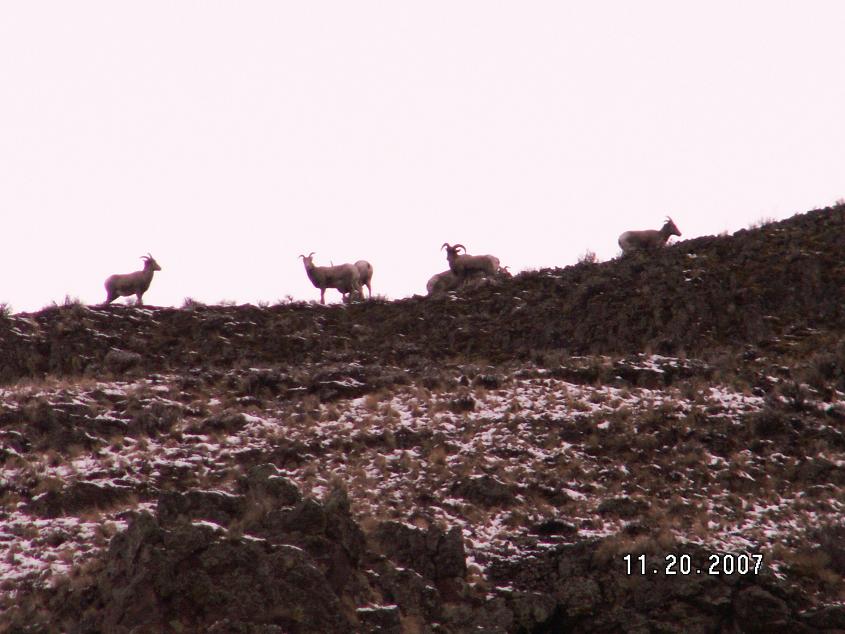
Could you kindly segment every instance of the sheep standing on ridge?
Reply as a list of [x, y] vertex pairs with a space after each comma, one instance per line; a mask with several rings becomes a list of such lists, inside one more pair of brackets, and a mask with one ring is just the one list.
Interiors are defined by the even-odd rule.
[[681, 233], [676, 226], [670, 217], [667, 216], [666, 221], [662, 228], [659, 230], [626, 231], [619, 236], [618, 243], [624, 254], [639, 250], [648, 251], [657, 249], [663, 247], [672, 235], [680, 237]]
[[[362, 287], [365, 286], [368, 288], [368, 297], [372, 298], [371, 287], [371, 283], [373, 272], [373, 267], [367, 260], [357, 260], [354, 265], [358, 271], [359, 275], [359, 279]], [[361, 293], [362, 295], [363, 288], [361, 288]]]
[[362, 287], [358, 268], [352, 264], [344, 264], [333, 266], [314, 266], [313, 261], [314, 251], [307, 256], [301, 255], [297, 256], [302, 258], [307, 275], [312, 284], [321, 291], [321, 304], [325, 304], [324, 295], [327, 288], [337, 289], [343, 295], [355, 292], [362, 294]]
[[[495, 276], [500, 269], [500, 262], [497, 257], [490, 255], [472, 255], [466, 254], [466, 248], [461, 244], [451, 245], [445, 243], [440, 247], [446, 249], [448, 263], [452, 272], [462, 281], [475, 274], [481, 274], [485, 276]], [[458, 249], [464, 249], [464, 254], [459, 253]]]
[[141, 256], [145, 266], [142, 270], [127, 274], [115, 274], [107, 278], [104, 285], [107, 292], [107, 298], [103, 305], [108, 305], [115, 299], [122, 296], [137, 295], [137, 305], [143, 305], [142, 297], [150, 285], [155, 271], [159, 271], [162, 269], [149, 253], [145, 256]]

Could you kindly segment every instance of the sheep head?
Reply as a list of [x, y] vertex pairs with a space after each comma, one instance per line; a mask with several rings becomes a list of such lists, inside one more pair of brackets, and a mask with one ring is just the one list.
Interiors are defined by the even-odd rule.
[[447, 256], [447, 260], [451, 262], [460, 254], [459, 249], [463, 249], [463, 252], [466, 253], [466, 248], [461, 244], [450, 245], [449, 243], [442, 243], [441, 250], [445, 248]]
[[667, 215], [665, 223], [662, 230], [667, 237], [673, 235], [681, 237], [681, 233], [671, 218]]
[[154, 259], [148, 251], [148, 254], [140, 257], [144, 262], [144, 270], [158, 271], [162, 270], [158, 263]]

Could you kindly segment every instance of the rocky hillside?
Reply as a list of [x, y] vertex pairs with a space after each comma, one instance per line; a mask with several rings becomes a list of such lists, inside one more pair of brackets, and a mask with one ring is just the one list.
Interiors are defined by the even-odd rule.
[[838, 247], [845, 228], [845, 208], [840, 205], [735, 234], [684, 241], [653, 255], [532, 272], [447, 296], [329, 306], [295, 303], [269, 307], [189, 305], [181, 309], [65, 305], [0, 319], [0, 632], [710, 632], [835, 631], [845, 629], [845, 433], [845, 313], [841, 296], [845, 272]]

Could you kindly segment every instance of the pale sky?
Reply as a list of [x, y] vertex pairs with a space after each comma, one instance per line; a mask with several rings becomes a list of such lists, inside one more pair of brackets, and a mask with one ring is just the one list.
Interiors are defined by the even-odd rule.
[[779, 219], [845, 198], [845, 1], [630, 2], [358, 1], [287, 2], [151, 1], [0, 2], [0, 211], [4, 220], [0, 298], [16, 311], [36, 310], [67, 295], [92, 304], [104, 300], [103, 279], [140, 268], [140, 256], [150, 251], [162, 266], [145, 297], [147, 304], [181, 306], [187, 296], [207, 303], [318, 299], [297, 256], [314, 250], [317, 265], [367, 259], [374, 265], [373, 291], [393, 299], [424, 292], [428, 277], [447, 268], [442, 242], [462, 242], [470, 253], [495, 253], [513, 271], [573, 264], [588, 248], [604, 260], [618, 255], [617, 236], [626, 229], [658, 228], [670, 214], [686, 238], [737, 230], [766, 217]]

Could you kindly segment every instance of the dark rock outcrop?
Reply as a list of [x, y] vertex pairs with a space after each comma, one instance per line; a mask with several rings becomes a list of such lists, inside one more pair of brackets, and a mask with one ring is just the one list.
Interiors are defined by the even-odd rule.
[[102, 483], [96, 482], [77, 481], [62, 487], [50, 490], [33, 498], [27, 506], [27, 510], [34, 515], [51, 518], [93, 510], [104, 510], [135, 495], [136, 491], [132, 487], [109, 482]]
[[185, 492], [167, 491], [161, 494], [158, 501], [158, 519], [162, 525], [170, 525], [182, 520], [189, 520], [198, 519], [213, 522], [223, 527], [227, 527], [234, 521], [242, 517], [246, 509], [246, 501], [244, 497], [216, 491], [190, 490]]
[[[350, 606], [367, 607], [375, 594], [360, 571], [364, 550], [363, 536], [348, 514], [348, 504], [341, 493], [331, 496], [325, 505], [306, 500], [266, 466], [250, 473], [247, 495], [234, 495], [211, 491], [168, 492], [161, 495], [156, 516], [143, 511], [132, 520], [128, 529], [113, 538], [94, 588], [77, 597], [80, 619], [72, 632], [102, 632], [167, 631], [178, 623], [180, 631], [259, 632], [337, 632], [377, 630], [381, 623], [395, 622], [398, 612], [377, 607], [359, 613]], [[279, 521], [279, 513], [288, 521]]]
[[133, 369], [141, 366], [143, 357], [140, 353], [121, 350], [115, 347], [108, 351], [104, 357], [103, 362], [104, 367], [116, 374], [124, 374]]
[[[428, 531], [419, 541], [416, 534], [400, 533], [393, 556], [385, 557], [369, 550], [362, 530], [351, 518], [348, 499], [342, 490], [334, 490], [323, 503], [304, 497], [274, 466], [264, 464], [251, 469], [244, 482], [242, 495], [200, 490], [162, 492], [155, 515], [145, 511], [134, 515], [127, 530], [114, 536], [90, 584], [45, 594], [54, 623], [75, 634], [106, 632], [117, 634], [142, 631], [333, 633], [350, 632], [402, 632], [405, 623], [417, 623], [423, 630], [448, 617], [437, 584], [445, 579], [460, 579], [467, 571], [460, 531]], [[39, 621], [24, 608], [11, 616], [14, 627]], [[422, 573], [396, 565], [406, 561], [414, 563]]]
[[506, 507], [512, 504], [515, 500], [514, 487], [503, 482], [494, 477], [486, 475], [462, 479], [452, 488], [454, 493], [472, 502], [485, 507], [501, 506]]
[[232, 538], [214, 524], [186, 522], [167, 529], [148, 513], [141, 513], [127, 530], [112, 541], [97, 588], [101, 607], [96, 615], [83, 620], [78, 632], [111, 632], [158, 631], [176, 622], [189, 631], [208, 631], [216, 627], [239, 628], [274, 625], [286, 632], [336, 632], [353, 629], [353, 623], [345, 613], [339, 598], [331, 591], [315, 562], [300, 548], [253, 538]]
[[[48, 590], [33, 604], [23, 603], [6, 616], [11, 631], [66, 631], [75, 633], [157, 631], [298, 633], [448, 631], [597, 633], [615, 631], [704, 632], [841, 631], [845, 612], [837, 605], [811, 609], [805, 597], [779, 582], [764, 566], [757, 574], [709, 575], [708, 552], [698, 546], [680, 543], [670, 552], [655, 545], [631, 551], [634, 558], [644, 553], [650, 562], [646, 574], [626, 568], [624, 538], [593, 539], [490, 561], [488, 571], [489, 586], [475, 587], [468, 584], [465, 550], [460, 528], [423, 530], [395, 521], [380, 522], [369, 536], [377, 552], [371, 550], [361, 529], [351, 517], [346, 493], [336, 488], [323, 503], [304, 497], [273, 465], [257, 465], [246, 475], [241, 495], [199, 490], [162, 493], [156, 514], [136, 513], [125, 531], [115, 536], [90, 581]], [[666, 574], [667, 555], [689, 554], [693, 569], [689, 574]], [[38, 623], [48, 613], [51, 625]]]
[[466, 573], [465, 551], [460, 529], [456, 527], [446, 532], [434, 527], [424, 530], [414, 528], [399, 522], [388, 521], [380, 524], [375, 533], [374, 537], [382, 552], [401, 565], [409, 567], [425, 577], [436, 581], [456, 577], [463, 577]]

